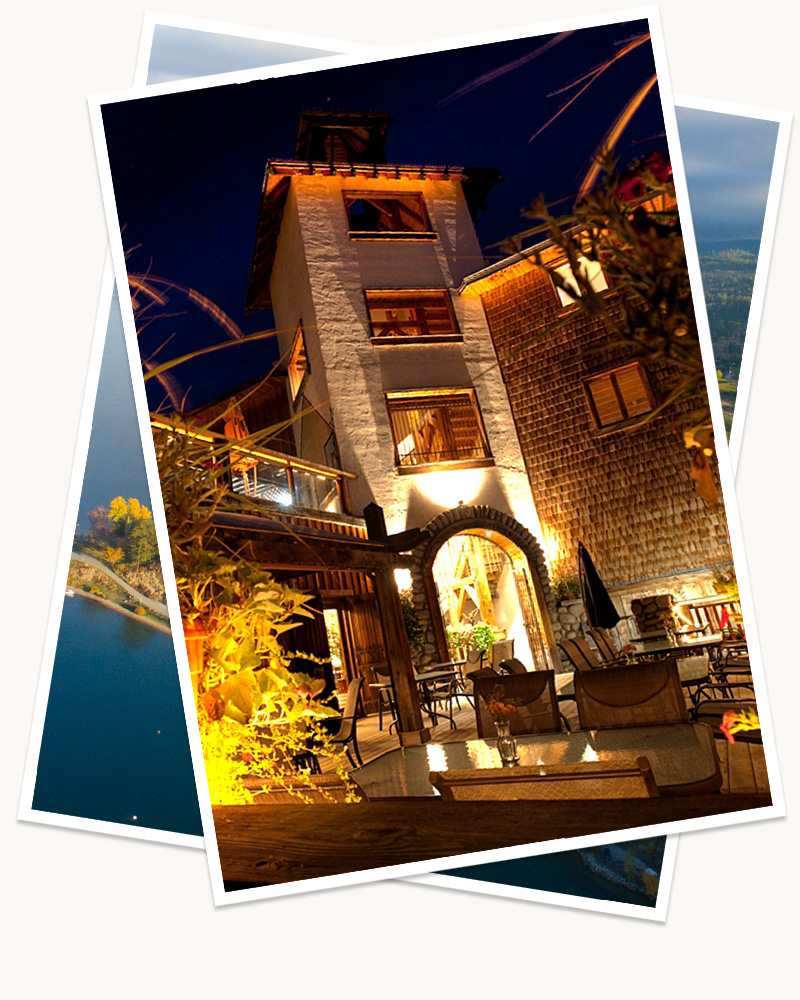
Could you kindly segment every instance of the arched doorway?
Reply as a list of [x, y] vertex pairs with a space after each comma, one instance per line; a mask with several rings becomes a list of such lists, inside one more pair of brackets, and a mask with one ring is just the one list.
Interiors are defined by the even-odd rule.
[[426, 641], [420, 661], [424, 664], [448, 657], [447, 626], [466, 620], [484, 621], [515, 640], [515, 655], [531, 669], [553, 669], [559, 662], [551, 620], [555, 607], [542, 550], [535, 538], [515, 519], [493, 508], [481, 505], [459, 507], [443, 513], [426, 525], [422, 540], [414, 550], [415, 563], [411, 572], [417, 616], [426, 634]]
[[471, 626], [482, 623], [490, 626], [497, 639], [513, 642], [513, 655], [531, 669], [545, 669], [550, 665], [542, 622], [537, 615], [537, 606], [527, 560], [519, 547], [503, 536], [491, 530], [475, 528], [451, 536], [440, 547], [433, 564], [433, 574], [440, 610], [451, 650], [459, 647], [458, 635]]

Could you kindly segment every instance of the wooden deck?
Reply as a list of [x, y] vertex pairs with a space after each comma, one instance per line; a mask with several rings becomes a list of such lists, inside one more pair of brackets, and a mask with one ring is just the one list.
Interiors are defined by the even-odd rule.
[[723, 777], [723, 784], [720, 790], [722, 794], [744, 795], [770, 793], [763, 744], [736, 742], [731, 744], [719, 739], [716, 744]]

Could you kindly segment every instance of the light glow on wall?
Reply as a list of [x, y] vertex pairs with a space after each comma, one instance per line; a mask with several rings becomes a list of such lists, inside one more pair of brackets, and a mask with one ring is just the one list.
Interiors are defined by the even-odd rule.
[[416, 484], [419, 491], [435, 504], [446, 510], [457, 507], [460, 503], [469, 504], [477, 497], [486, 482], [487, 469], [463, 469], [432, 472], [420, 476]]

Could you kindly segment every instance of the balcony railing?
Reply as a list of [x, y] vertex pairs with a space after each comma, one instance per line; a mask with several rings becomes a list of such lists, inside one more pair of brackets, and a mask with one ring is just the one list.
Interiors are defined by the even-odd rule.
[[345, 514], [349, 511], [345, 481], [357, 478], [354, 474], [321, 465], [290, 455], [260, 447], [234, 446], [230, 438], [210, 432], [195, 432], [163, 418], [152, 417], [152, 427], [188, 435], [197, 440], [206, 441], [211, 445], [222, 442], [231, 445], [228, 455], [231, 492], [255, 498], [284, 507], [298, 507], [333, 514]]

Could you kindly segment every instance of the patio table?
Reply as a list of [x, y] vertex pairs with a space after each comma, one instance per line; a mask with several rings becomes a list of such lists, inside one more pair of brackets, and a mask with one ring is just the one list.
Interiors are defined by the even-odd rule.
[[[649, 642], [644, 640], [645, 648], [633, 654], [637, 657], [648, 657], [658, 653], [667, 653], [671, 655], [678, 655], [683, 651], [702, 651], [712, 650], [723, 644], [724, 638], [721, 633], [716, 633], [694, 640], [687, 640], [676, 645], [663, 640]], [[642, 642], [641, 637], [631, 640], [634, 642]]]
[[[638, 756], [647, 757], [662, 795], [699, 794], [717, 791], [723, 783], [712, 728], [701, 723], [602, 730], [586, 730], [569, 733], [541, 734], [516, 738], [521, 766], [552, 765], [585, 761], [610, 761]], [[350, 773], [369, 800], [387, 797], [430, 797], [438, 794], [429, 781], [430, 771], [440, 771], [498, 767], [502, 764], [493, 739], [412, 746], [389, 751]]]

